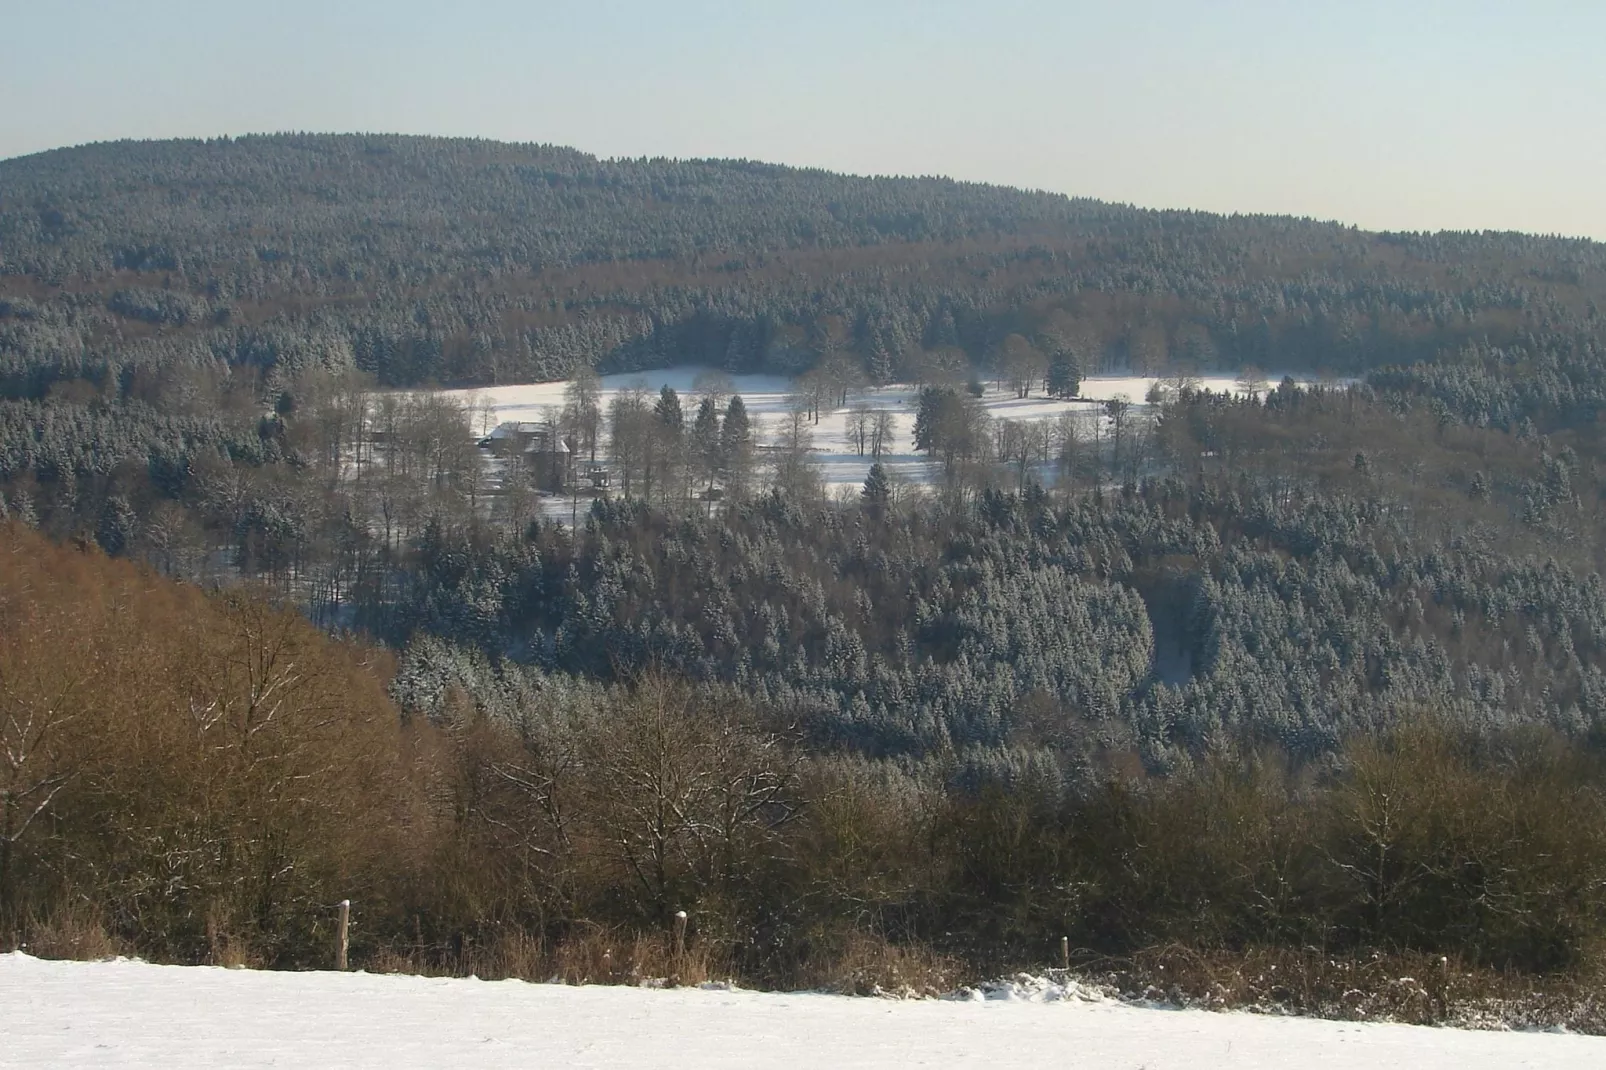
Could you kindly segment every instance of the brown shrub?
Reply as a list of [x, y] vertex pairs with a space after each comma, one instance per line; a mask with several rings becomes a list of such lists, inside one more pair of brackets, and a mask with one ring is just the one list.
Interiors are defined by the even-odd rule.
[[955, 991], [967, 973], [959, 961], [919, 944], [895, 944], [878, 934], [861, 930], [849, 930], [820, 939], [814, 951], [799, 971], [797, 981], [802, 987], [862, 996], [928, 997]]

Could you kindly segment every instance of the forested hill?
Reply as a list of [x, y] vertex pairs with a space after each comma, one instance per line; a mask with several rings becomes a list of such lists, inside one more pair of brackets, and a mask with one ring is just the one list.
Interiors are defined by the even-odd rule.
[[[1074, 724], [1119, 725], [1148, 769], [1178, 769], [1224, 740], [1275, 740], [1295, 755], [1327, 754], [1351, 733], [1425, 706], [1464, 725], [1541, 724], [1606, 741], [1606, 434], [1605, 245], [1513, 235], [1388, 236], [1297, 220], [1154, 212], [942, 180], [870, 180], [737, 162], [602, 162], [569, 150], [410, 138], [280, 136], [232, 141], [95, 145], [0, 164], [0, 514], [197, 580], [266, 580], [328, 627], [354, 628], [411, 651], [404, 663], [414, 696], [461, 689], [494, 706], [477, 659], [602, 680], [655, 665], [697, 681], [735, 686], [830, 744], [894, 755], [1026, 743], [1070, 755]], [[435, 394], [369, 393], [378, 384], [505, 382], [693, 363], [739, 371], [804, 372], [814, 420], [872, 381], [933, 383], [911, 436], [939, 484], [920, 494], [867, 483], [862, 502], [830, 502], [812, 466], [807, 417], [759, 452], [735, 399], [617, 398], [606, 406], [580, 376], [556, 427], [621, 477], [576, 533], [542, 522], [533, 473], [492, 484], [464, 409]], [[1086, 426], [989, 418], [956, 389], [969, 378], [1032, 383], [1131, 368], [1174, 383], [1137, 414], [1117, 398]], [[1294, 381], [1235, 400], [1189, 388], [1189, 374], [1247, 366], [1363, 380], [1302, 390]]]
[[[1394, 1014], [1354, 995], [1379, 991], [1439, 1021], [1480, 970], [1538, 1006], [1546, 974], [1569, 970], [1596, 1025], [1606, 937], [1606, 245], [1509, 234], [1383, 235], [1295, 219], [1159, 212], [942, 180], [871, 180], [740, 162], [600, 161], [571, 150], [399, 137], [271, 136], [229, 141], [107, 144], [0, 162], [0, 716], [11, 768], [1, 768], [0, 851], [0, 941], [35, 917], [70, 935], [98, 916], [123, 951], [186, 961], [321, 964], [331, 902], [358, 902], [356, 963], [640, 980], [637, 955], [688, 910], [695, 953], [738, 976], [805, 989], [880, 968], [901, 987], [924, 947], [1009, 970], [1062, 945], [1151, 958], [1129, 973], [1134, 992], [1269, 990], [1272, 1004]], [[213, 598], [39, 535], [208, 586], [260, 582], [323, 628], [379, 640], [395, 653], [386, 701], [375, 659], [240, 598]], [[561, 379], [496, 413], [475, 393], [374, 387]], [[591, 374], [691, 364], [794, 375], [789, 385], [702, 369], [641, 387]], [[1136, 395], [1085, 375], [1149, 373]], [[202, 626], [141, 629], [179, 606]]]
[[933, 352], [984, 362], [1011, 332], [1076, 359], [1084, 371], [1163, 368], [1180, 359], [1201, 370], [1245, 364], [1356, 375], [1381, 366], [1457, 358], [1472, 344], [1574, 351], [1602, 339], [1606, 245], [1518, 235], [1382, 235], [1295, 219], [1153, 211], [941, 179], [866, 179], [738, 161], [602, 160], [569, 149], [415, 137], [278, 135], [208, 141], [122, 142], [68, 149], [0, 162], [0, 393], [39, 398], [60, 380], [129, 381], [187, 367], [245, 365], [283, 382], [314, 366], [354, 365], [389, 383], [471, 384], [561, 377], [581, 363], [612, 371], [697, 361], [739, 370], [801, 371], [832, 350], [855, 355], [874, 380], [914, 378]]

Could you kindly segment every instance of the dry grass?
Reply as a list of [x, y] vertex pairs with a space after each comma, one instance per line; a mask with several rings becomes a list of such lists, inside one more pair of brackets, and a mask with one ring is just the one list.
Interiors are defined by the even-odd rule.
[[259, 967], [264, 964], [251, 954], [249, 941], [238, 939], [229, 930], [222, 910], [215, 905], [208, 915], [206, 926], [207, 953], [205, 963], [209, 965], [233, 968]]
[[1563, 1028], [1582, 1033], [1606, 1035], [1606, 970], [1598, 968], [1578, 973], [1549, 976], [1505, 973], [1466, 965], [1448, 957], [1423, 954], [1377, 954], [1361, 957], [1334, 957], [1316, 950], [1252, 949], [1243, 952], [1201, 951], [1178, 944], [1150, 949], [1118, 963], [1091, 964], [1090, 972], [1128, 998], [1220, 1010], [1255, 1010], [1353, 1021], [1384, 1020], [1416, 1024], [1487, 1028]]
[[[690, 986], [734, 978], [762, 988], [750, 978], [739, 978], [716, 946], [694, 940], [677, 956], [671, 935], [592, 925], [581, 927], [564, 939], [550, 942], [513, 928], [453, 951], [437, 948], [379, 948], [356, 965], [371, 972], [443, 976], [474, 976], [490, 980], [510, 978], [577, 985]], [[811, 989], [869, 996], [928, 997], [952, 992], [972, 973], [958, 960], [920, 945], [900, 945], [868, 932], [855, 930], [822, 937], [804, 962], [779, 981], [779, 987]]]
[[379, 948], [358, 965], [375, 973], [403, 973], [430, 976], [473, 976], [489, 980], [513, 979], [581, 985], [590, 984], [693, 986], [729, 976], [712, 949], [693, 942], [677, 955], [671, 936], [588, 925], [565, 939], [550, 942], [518, 929], [501, 930], [484, 942], [465, 944], [460, 950]]
[[16, 947], [37, 959], [96, 960], [113, 958], [129, 954], [130, 950], [110, 935], [97, 917], [90, 913], [63, 912], [44, 918], [30, 919], [24, 923]]
[[801, 968], [799, 979], [803, 987], [866, 996], [931, 997], [955, 991], [967, 972], [958, 960], [938, 953], [922, 945], [897, 945], [876, 934], [855, 930], [826, 942], [823, 953], [817, 953]]
[[670, 935], [630, 933], [597, 928], [562, 943], [555, 950], [553, 975], [568, 983], [643, 984], [660, 980], [669, 985], [699, 985], [715, 979], [720, 972], [716, 965], [717, 961], [710, 947], [693, 944], [677, 955]]

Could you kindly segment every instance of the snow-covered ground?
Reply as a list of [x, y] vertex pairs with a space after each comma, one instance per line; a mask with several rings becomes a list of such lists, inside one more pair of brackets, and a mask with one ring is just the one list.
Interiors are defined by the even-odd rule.
[[[894, 479], [919, 484], [935, 482], [938, 474], [935, 463], [915, 452], [913, 438], [918, 388], [906, 384], [867, 389], [854, 394], [849, 406], [824, 413], [812, 428], [814, 450], [828, 488], [861, 486], [872, 461], [848, 442], [848, 423], [851, 407], [860, 404], [893, 412], [895, 432], [891, 452], [881, 460]], [[1095, 403], [1121, 396], [1142, 408], [1150, 387], [1164, 379], [1140, 377], [1095, 377], [1082, 380], [1080, 399], [1063, 401], [1046, 398], [1039, 389], [1034, 397], [1022, 400], [989, 384], [982, 403], [993, 418], [1026, 421], [1051, 419], [1066, 411], [1076, 413], [1087, 428], [1101, 410]], [[542, 421], [556, 417], [564, 405], [564, 381], [452, 391], [448, 394], [482, 413], [474, 429], [481, 434], [503, 421]], [[757, 426], [758, 443], [772, 444], [791, 405], [794, 386], [789, 378], [771, 375], [742, 375], [728, 377]], [[648, 372], [613, 375], [601, 379], [604, 413], [611, 399], [627, 389], [640, 388], [655, 396], [666, 384], [679, 393], [688, 421], [694, 416], [698, 399], [695, 386], [702, 367], [679, 367]], [[1221, 393], [1237, 390], [1233, 377], [1209, 377], [1197, 380], [1199, 387]]]
[[822, 995], [567, 986], [328, 973], [280, 973], [156, 966], [133, 962], [49, 962], [14, 954], [0, 957], [0, 1066], [302, 1067], [693, 1067], [775, 1067], [1044, 1066], [1109, 1070], [1324, 1068], [1454, 1068], [1458, 1070], [1606, 1066], [1606, 1039], [1572, 1035], [1485, 1032], [1133, 1007], [1056, 986], [1010, 986], [975, 1001], [899, 1001]]

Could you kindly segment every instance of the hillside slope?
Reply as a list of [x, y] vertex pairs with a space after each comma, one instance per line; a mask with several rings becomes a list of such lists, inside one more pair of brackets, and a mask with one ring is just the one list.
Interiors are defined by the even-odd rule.
[[365, 135], [283, 135], [209, 141], [105, 143], [0, 162], [0, 392], [37, 396], [57, 380], [181, 363], [245, 364], [285, 378], [308, 366], [356, 364], [386, 382], [470, 384], [560, 378], [579, 363], [615, 370], [704, 362], [739, 371], [797, 372], [829, 352], [848, 351], [879, 381], [914, 377], [927, 351], [954, 348], [981, 362], [1013, 331], [1075, 357], [1086, 372], [1187, 361], [1203, 370], [1244, 364], [1354, 373], [1540, 330], [1599, 339], [1606, 288], [1606, 246], [1517, 235], [1380, 235], [1288, 218], [1153, 211], [941, 179], [871, 179], [737, 161], [602, 160], [568, 149], [477, 141]]

